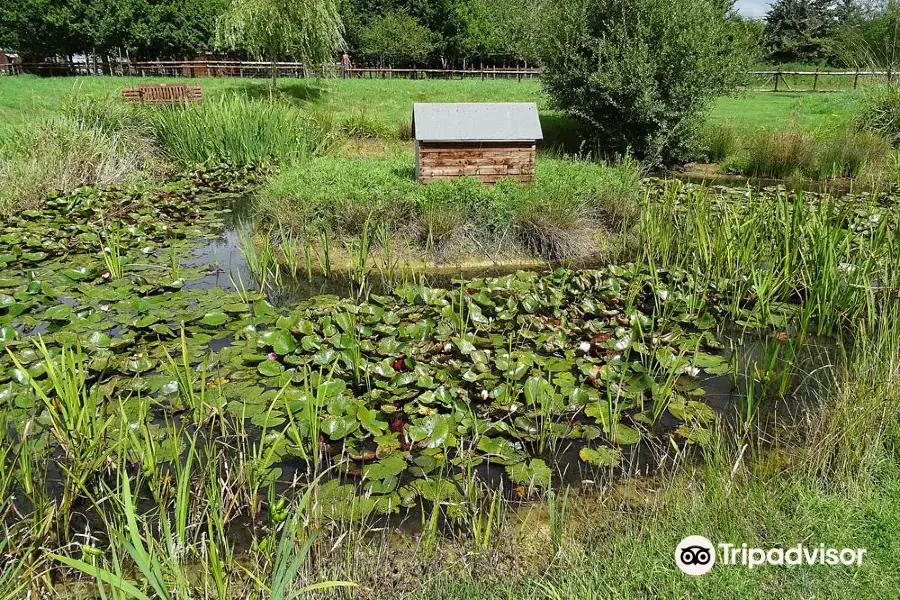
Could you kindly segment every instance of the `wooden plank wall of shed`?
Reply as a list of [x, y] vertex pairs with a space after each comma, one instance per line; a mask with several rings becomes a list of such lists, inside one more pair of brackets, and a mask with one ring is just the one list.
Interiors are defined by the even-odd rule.
[[533, 180], [535, 164], [536, 145], [532, 142], [460, 143], [436, 142], [418, 142], [417, 147], [417, 170], [419, 181], [423, 183], [435, 180], [446, 180], [466, 176], [474, 177], [485, 183], [496, 183], [504, 178], [511, 177], [523, 182], [529, 182]]

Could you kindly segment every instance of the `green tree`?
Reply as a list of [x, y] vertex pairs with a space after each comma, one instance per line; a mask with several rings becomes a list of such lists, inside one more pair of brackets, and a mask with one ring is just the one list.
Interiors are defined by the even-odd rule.
[[827, 50], [828, 40], [837, 23], [832, 0], [776, 0], [772, 5], [766, 17], [765, 46], [771, 60], [778, 62], [817, 62], [825, 59], [828, 54]]
[[228, 0], [70, 0], [64, 3], [57, 0], [24, 0], [20, 2], [3, 3], [0, 7], [0, 44], [36, 57], [42, 57], [57, 54], [67, 55], [84, 52], [112, 53], [119, 48], [135, 58], [161, 58], [191, 56], [210, 50], [213, 44], [216, 19]]
[[221, 44], [234, 48], [242, 48], [255, 57], [271, 62], [271, 93], [273, 97], [277, 89], [277, 61], [283, 56], [292, 55], [306, 64], [320, 64], [332, 59], [335, 51], [343, 44], [343, 28], [335, 0], [231, 0], [231, 4], [218, 21], [217, 38]]
[[61, 3], [55, 0], [27, 0], [20, 2], [0, 2], [0, 47], [14, 49], [32, 57], [41, 57], [57, 54], [70, 54], [90, 48], [90, 43], [73, 24], [78, 17], [79, 7], [78, 3]]
[[529, 3], [523, 0], [462, 0], [457, 5], [457, 16], [462, 25], [463, 34], [460, 40], [459, 49], [463, 56], [470, 58], [500, 56], [531, 60], [531, 56], [528, 51], [527, 36], [530, 25]]
[[900, 66], [900, 0], [889, 0], [864, 13], [857, 23], [851, 22], [840, 28], [832, 45], [833, 52], [842, 59], [844, 63], [862, 70], [887, 70], [892, 76]]
[[682, 159], [695, 139], [701, 117], [717, 96], [731, 91], [741, 78], [748, 62], [746, 39], [733, 18], [732, 3], [713, 0], [542, 0], [536, 19], [541, 25], [534, 45], [543, 69], [542, 82], [554, 105], [583, 120], [595, 130], [598, 143], [611, 152], [630, 152], [650, 163], [671, 163]]
[[393, 10], [371, 20], [363, 29], [361, 35], [361, 49], [363, 53], [373, 56], [377, 56], [381, 62], [407, 60], [420, 61], [428, 57], [434, 46], [434, 34], [426, 27], [422, 25], [412, 16], [400, 10]]

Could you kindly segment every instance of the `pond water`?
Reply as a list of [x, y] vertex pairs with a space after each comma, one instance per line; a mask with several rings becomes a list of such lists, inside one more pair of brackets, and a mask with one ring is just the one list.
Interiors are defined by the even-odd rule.
[[[151, 475], [183, 459], [187, 441], [198, 438], [211, 447], [251, 453], [255, 489], [285, 491], [314, 472], [329, 469], [318, 498], [332, 507], [335, 518], [356, 518], [373, 512], [391, 514], [429, 502], [457, 501], [469, 477], [523, 497], [551, 486], [577, 485], [619, 472], [654, 471], [675, 447], [686, 449], [708, 442], [717, 417], [735, 418], [745, 398], [747, 364], [772, 353], [771, 332], [737, 329], [709, 299], [716, 295], [679, 273], [649, 273], [632, 265], [594, 269], [549, 269], [545, 271], [463, 272], [392, 286], [373, 278], [363, 299], [343, 277], [284, 278], [261, 294], [241, 249], [240, 229], [248, 224], [246, 187], [253, 173], [201, 174], [146, 197], [132, 198], [120, 191], [87, 190], [48, 202], [45, 211], [19, 214], [0, 232], [0, 337], [10, 352], [0, 360], [0, 414], [8, 440], [28, 438], [49, 466], [46, 484], [64, 489], [69, 473], [60, 467], [70, 459], [57, 444], [61, 417], [37, 390], [54, 395], [48, 371], [83, 377], [101, 400], [93, 418], [103, 422], [113, 457]], [[812, 354], [782, 357], [775, 358], [798, 372], [811, 372], [828, 360]], [[67, 360], [63, 348], [79, 350]]]

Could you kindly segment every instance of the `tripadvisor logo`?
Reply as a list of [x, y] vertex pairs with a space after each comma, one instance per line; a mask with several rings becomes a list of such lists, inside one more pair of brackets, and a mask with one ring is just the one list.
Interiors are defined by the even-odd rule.
[[703, 575], [709, 572], [716, 562], [716, 554], [714, 546], [710, 540], [702, 536], [689, 536], [681, 541], [676, 549], [675, 556], [676, 563], [681, 570], [688, 575], [697, 576]]
[[801, 544], [788, 548], [774, 548], [766, 550], [761, 548], [751, 548], [746, 544], [737, 545], [728, 543], [713, 544], [709, 539], [702, 536], [689, 536], [680, 542], [675, 551], [675, 561], [680, 570], [689, 575], [698, 576], [708, 573], [716, 563], [729, 566], [739, 565], [751, 569], [767, 564], [778, 566], [818, 565], [835, 566], [861, 566], [866, 549], [845, 549], [826, 548], [824, 544], [808, 547]]

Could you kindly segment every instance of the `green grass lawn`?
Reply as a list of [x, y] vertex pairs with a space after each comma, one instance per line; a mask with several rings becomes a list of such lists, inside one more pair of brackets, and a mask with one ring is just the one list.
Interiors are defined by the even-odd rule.
[[[409, 118], [413, 102], [537, 101], [546, 121], [555, 117], [537, 81], [482, 80], [319, 80], [282, 79], [279, 86], [283, 97], [302, 105], [318, 107], [341, 116], [356, 112], [365, 112], [390, 125]], [[21, 76], [0, 78], [0, 136], [21, 124], [55, 116], [68, 99], [77, 94], [116, 94], [122, 86], [147, 81], [189, 81], [201, 84], [207, 100], [229, 93], [243, 93], [255, 96], [267, 96], [268, 81], [230, 78], [203, 78], [190, 80], [166, 78], [99, 77], [45, 78]], [[719, 99], [709, 117], [715, 121], [731, 121], [743, 130], [751, 131], [764, 127], [777, 127], [792, 121], [804, 129], [830, 128], [852, 117], [854, 107], [853, 94], [848, 92], [822, 94], [747, 92], [736, 96]]]
[[856, 102], [856, 95], [850, 92], [826, 93], [794, 93], [748, 92], [738, 95], [719, 99], [710, 115], [712, 121], [733, 123], [739, 130], [749, 132], [764, 128], [775, 128], [792, 123], [800, 129], [815, 132], [836, 128], [854, 117]]

